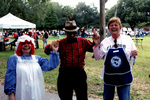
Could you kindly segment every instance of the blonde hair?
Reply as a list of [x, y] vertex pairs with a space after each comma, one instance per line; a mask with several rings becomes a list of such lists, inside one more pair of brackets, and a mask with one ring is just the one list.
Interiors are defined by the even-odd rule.
[[114, 22], [117, 22], [119, 25], [121, 30], [122, 26], [120, 19], [121, 18], [116, 17], [112, 17], [112, 19], [111, 17], [108, 23], [108, 28], [109, 30], [109, 25]]

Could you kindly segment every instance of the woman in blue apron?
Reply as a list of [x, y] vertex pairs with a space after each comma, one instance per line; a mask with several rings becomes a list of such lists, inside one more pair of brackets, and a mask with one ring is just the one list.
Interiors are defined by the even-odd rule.
[[94, 39], [95, 45], [93, 48], [94, 54], [95, 59], [98, 60], [103, 58], [104, 56], [104, 65], [102, 73], [101, 78], [103, 78], [104, 84], [104, 91], [103, 96], [104, 100], [113, 100], [114, 98], [115, 91], [115, 87], [117, 87], [117, 92], [119, 100], [129, 100], [130, 98], [130, 84], [131, 84], [133, 80], [131, 66], [129, 63], [130, 61], [130, 57], [132, 56], [136, 57], [137, 55], [137, 50], [134, 43], [130, 37], [129, 36], [121, 35], [120, 36], [120, 31], [122, 27], [120, 19], [116, 17], [114, 17], [109, 20], [108, 25], [109, 32], [111, 33], [111, 36], [103, 40], [99, 46], [99, 43], [100, 39]]

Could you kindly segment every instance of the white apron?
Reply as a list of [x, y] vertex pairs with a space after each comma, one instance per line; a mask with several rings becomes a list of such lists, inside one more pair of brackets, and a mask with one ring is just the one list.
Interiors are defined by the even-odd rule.
[[44, 80], [42, 71], [40, 65], [39, 65], [37, 60], [34, 55], [33, 57], [32, 55], [32, 60], [22, 60], [21, 57], [17, 56], [18, 60], [17, 59], [16, 75], [16, 92], [15, 96], [16, 100], [44, 100], [44, 95], [45, 91], [44, 86]]

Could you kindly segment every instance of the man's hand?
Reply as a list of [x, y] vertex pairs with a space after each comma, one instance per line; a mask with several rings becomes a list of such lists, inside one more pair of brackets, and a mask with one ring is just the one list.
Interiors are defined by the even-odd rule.
[[53, 52], [57, 52], [59, 47], [59, 42], [55, 40], [53, 41], [52, 42], [52, 48]]
[[95, 47], [99, 46], [100, 42], [100, 35], [98, 33], [94, 33], [92, 38], [95, 44]]

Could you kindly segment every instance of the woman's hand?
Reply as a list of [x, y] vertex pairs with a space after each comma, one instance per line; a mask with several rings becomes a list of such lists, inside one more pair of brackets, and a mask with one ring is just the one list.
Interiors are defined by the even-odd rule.
[[98, 33], [94, 33], [92, 38], [95, 44], [95, 47], [99, 46], [100, 42], [100, 35]]
[[11, 93], [9, 96], [9, 100], [15, 100], [15, 96], [14, 93]]
[[55, 40], [53, 41], [52, 42], [52, 48], [53, 52], [57, 52], [59, 47], [59, 42]]
[[133, 50], [131, 51], [132, 55], [133, 56], [137, 56], [138, 53], [137, 50]]

